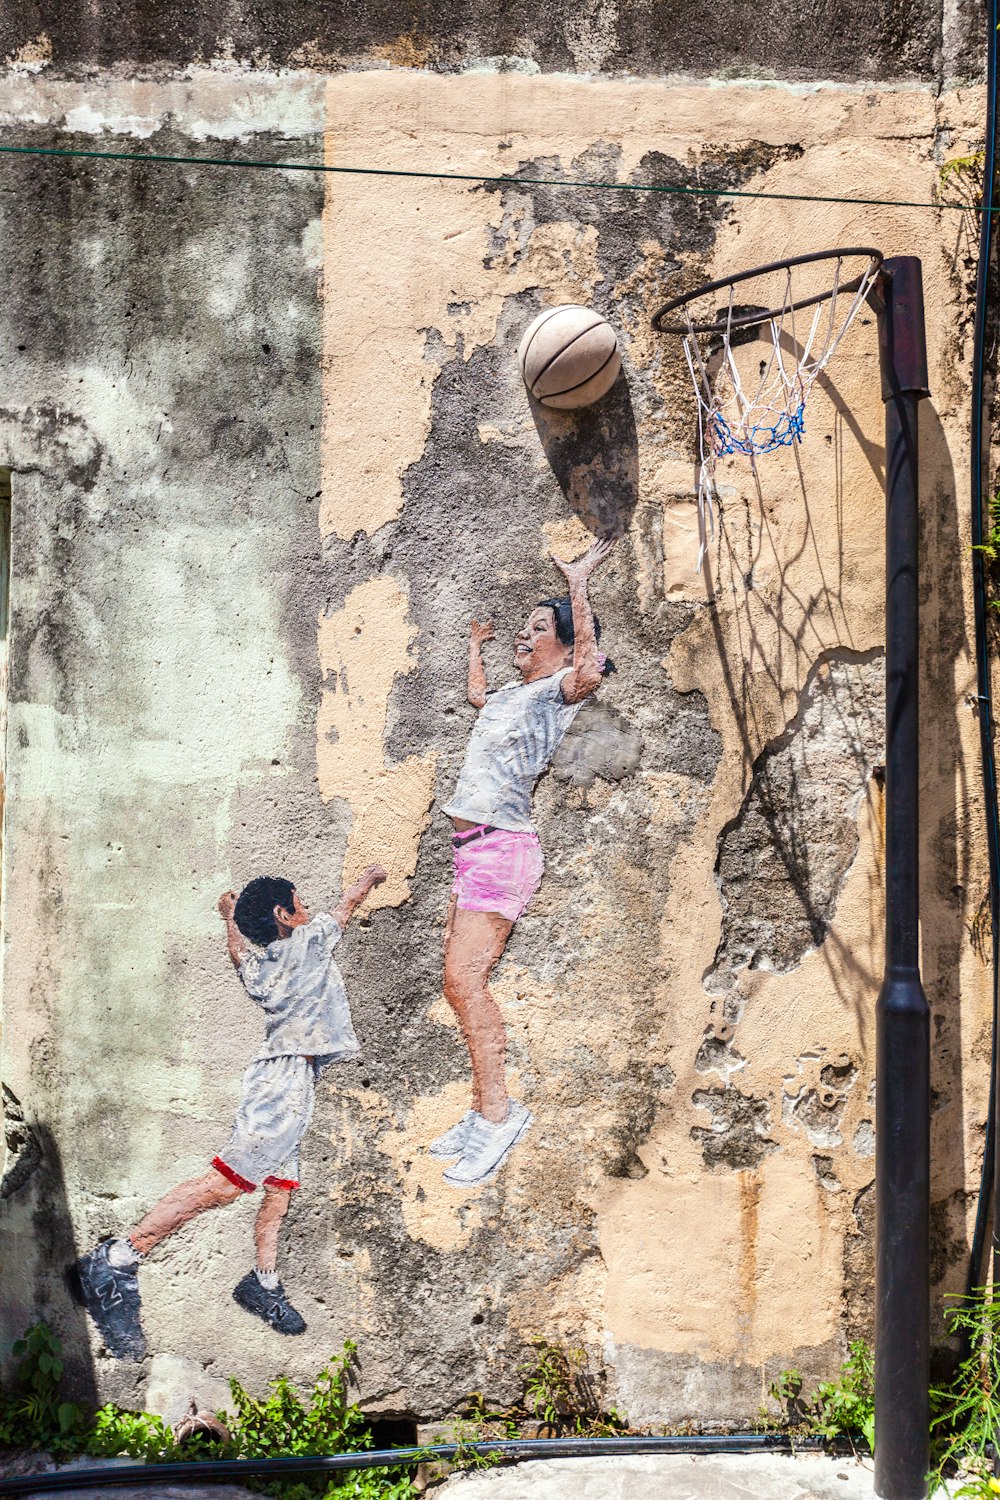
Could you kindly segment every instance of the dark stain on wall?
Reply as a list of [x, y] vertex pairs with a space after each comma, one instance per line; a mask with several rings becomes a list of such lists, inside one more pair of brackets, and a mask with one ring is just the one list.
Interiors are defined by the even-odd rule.
[[615, 783], [635, 774], [641, 762], [642, 736], [620, 712], [605, 707], [596, 699], [585, 704], [567, 732], [553, 759], [552, 774], [558, 780], [580, 787], [591, 787], [598, 778]]
[[[659, 75], [674, 72], [808, 79], [934, 79], [940, 76], [941, 6], [932, 0], [903, 0], [892, 6], [861, 5], [852, 0], [782, 0], [763, 8], [743, 0], [720, 0], [709, 8], [689, 0], [587, 0], [544, 8], [519, 0], [498, 9], [483, 0], [458, 5], [436, 0], [364, 0], [304, 0], [300, 3], [190, 6], [174, 0], [143, 7], [115, 0], [92, 5], [80, 0], [33, 0], [5, 12], [0, 28], [0, 53], [9, 55], [45, 34], [58, 67], [169, 64], [176, 66], [230, 56], [257, 66], [340, 66], [365, 59], [455, 72], [483, 58], [518, 59], [545, 70]], [[976, 15], [960, 11], [966, 48], [978, 57]]]
[[[639, 425], [645, 461], [659, 450], [696, 452], [697, 406], [678, 342], [650, 332], [651, 314], [663, 300], [703, 281], [719, 229], [732, 210], [730, 200], [669, 189], [737, 189], [777, 162], [801, 155], [801, 147], [750, 141], [730, 149], [710, 147], [686, 162], [657, 151], [646, 152], [626, 182], [662, 188], [663, 193], [611, 192], [595, 187], [564, 188], [526, 181], [531, 178], [565, 178], [578, 183], [616, 182], [620, 179], [621, 149], [602, 141], [565, 163], [557, 156], [521, 160], [503, 183], [487, 183], [473, 190], [500, 197], [503, 209], [500, 225], [492, 228], [488, 267], [517, 266], [525, 257], [534, 229], [548, 224], [571, 224], [582, 234], [591, 226], [597, 229], [596, 262], [601, 278], [585, 300], [606, 317], [618, 333], [629, 400], [627, 413], [614, 391], [594, 409], [589, 429], [555, 415], [545, 417], [546, 454], [576, 513], [589, 522], [589, 512], [600, 516], [607, 507], [600, 494], [609, 480], [627, 491], [621, 505], [633, 508], [636, 471], [629, 446]], [[571, 478], [595, 463], [593, 431], [606, 432], [610, 445], [590, 496]]]
[[0, 1199], [10, 1197], [22, 1188], [42, 1164], [42, 1153], [37, 1133], [26, 1118], [20, 1102], [7, 1085], [2, 1084], [2, 1102], [5, 1150], [2, 1179], [0, 1179]]
[[778, 1149], [777, 1143], [769, 1137], [771, 1105], [767, 1100], [745, 1095], [735, 1088], [696, 1091], [692, 1096], [692, 1103], [711, 1112], [712, 1122], [710, 1127], [696, 1126], [690, 1130], [691, 1138], [701, 1145], [704, 1162], [708, 1168], [721, 1167], [738, 1171], [756, 1169], [765, 1157]]
[[737, 816], [720, 832], [716, 873], [723, 910], [723, 930], [714, 964], [705, 979], [711, 993], [730, 989], [737, 970], [744, 967], [786, 972], [825, 940], [844, 878], [858, 850], [857, 807], [874, 767], [881, 757], [884, 732], [884, 668], [881, 651], [826, 653], [811, 670], [801, 696], [799, 710], [782, 735], [764, 749], [755, 762], [751, 783]]
[[844, 1292], [843, 1303], [846, 1337], [850, 1339], [861, 1338], [871, 1345], [874, 1335], [875, 1223], [875, 1186], [873, 1182], [868, 1184], [856, 1194], [852, 1207], [852, 1221], [844, 1243]]

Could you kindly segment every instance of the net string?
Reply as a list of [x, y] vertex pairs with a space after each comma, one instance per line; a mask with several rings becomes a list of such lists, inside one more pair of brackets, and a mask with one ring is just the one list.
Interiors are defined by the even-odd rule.
[[715, 536], [719, 494], [716, 482], [717, 459], [738, 454], [748, 458], [755, 471], [757, 457], [801, 442], [805, 432], [805, 407], [813, 385], [832, 358], [870, 292], [878, 267], [869, 266], [862, 275], [842, 321], [838, 325], [837, 302], [841, 295], [842, 257], [834, 262], [831, 296], [815, 308], [797, 358], [790, 364], [791, 350], [781, 348], [786, 325], [792, 349], [799, 345], [792, 281], [792, 268], [787, 268], [780, 310], [757, 329], [760, 337], [765, 329], [772, 345], [754, 386], [747, 386], [740, 372], [732, 344], [736, 287], [730, 286], [719, 368], [713, 376], [696, 332], [690, 304], [684, 308], [687, 331], [682, 337], [685, 358], [697, 401], [699, 461], [697, 493], [699, 548], [696, 569], [702, 568], [708, 544]]

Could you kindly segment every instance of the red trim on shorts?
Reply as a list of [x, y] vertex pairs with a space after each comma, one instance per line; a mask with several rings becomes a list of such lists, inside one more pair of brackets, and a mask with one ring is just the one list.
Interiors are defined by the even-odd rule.
[[263, 1185], [291, 1191], [299, 1188], [300, 1184], [297, 1180], [285, 1179], [281, 1179], [269, 1174], [263, 1180]]
[[211, 1165], [216, 1170], [233, 1185], [245, 1192], [252, 1192], [256, 1190], [256, 1184], [246, 1179], [229, 1166], [220, 1158], [216, 1156], [212, 1160]]

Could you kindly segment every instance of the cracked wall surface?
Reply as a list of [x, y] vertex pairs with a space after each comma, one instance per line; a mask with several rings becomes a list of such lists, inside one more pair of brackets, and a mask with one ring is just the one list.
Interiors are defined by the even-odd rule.
[[[963, 526], [973, 223], [956, 211], [551, 187], [538, 176], [781, 194], [861, 195], [892, 166], [893, 196], [921, 203], [940, 191], [940, 161], [976, 145], [983, 90], [928, 87], [942, 63], [917, 26], [892, 66], [908, 87], [819, 87], [646, 77], [632, 19], [585, 5], [537, 55], [545, 71], [571, 56], [605, 77], [463, 68], [463, 43], [362, 41], [351, 65], [291, 33], [255, 53], [242, 32], [227, 59], [172, 62], [170, 11], [116, 71], [76, 72], [106, 62], [107, 36], [24, 13], [49, 39], [12, 66], [0, 113], [5, 141], [292, 159], [503, 177], [491, 183], [13, 159], [0, 191], [14, 294], [4, 306], [0, 463], [13, 469], [14, 541], [6, 888], [4, 1077], [21, 1109], [0, 1225], [6, 1284], [2, 1350], [39, 1314], [60, 1328], [79, 1389], [167, 1410], [183, 1385], [214, 1394], [230, 1372], [257, 1389], [281, 1369], [303, 1381], [349, 1336], [360, 1344], [362, 1400], [370, 1410], [430, 1420], [454, 1411], [471, 1390], [509, 1397], [533, 1336], [586, 1347], [633, 1423], [746, 1424], [780, 1367], [826, 1376], [870, 1318], [874, 1007], [882, 961], [882, 417], [873, 319], [862, 317], [810, 398], [806, 442], [760, 463], [759, 485], [736, 458], [720, 463], [721, 519], [703, 574], [695, 573], [695, 404], [680, 350], [649, 327], [667, 289], [777, 256], [860, 239], [923, 258], [933, 396], [922, 413], [924, 970], [935, 1016], [935, 1295], [961, 1284], [987, 1062], [988, 978], [965, 925], [983, 896]], [[142, 1268], [148, 1361], [113, 1361], [66, 1294], [62, 1268], [101, 1234], [123, 1232], [178, 1177], [202, 1171], [225, 1139], [258, 1028], [228, 962], [215, 899], [254, 874], [287, 872], [316, 907], [374, 858], [390, 876], [337, 949], [362, 1053], [322, 1078], [283, 1244], [282, 1274], [309, 1326], [305, 1339], [283, 1342], [233, 1308], [253, 1218], [247, 1202], [192, 1224]], [[426, 1147], [468, 1105], [468, 1060], [440, 983], [452, 832], [443, 814], [475, 716], [463, 693], [469, 618], [494, 619], [486, 660], [494, 685], [510, 676], [509, 641], [527, 611], [556, 588], [550, 550], [573, 555], [608, 528], [623, 538], [593, 590], [614, 672], [573, 723], [533, 800], [547, 871], [495, 974], [514, 1094], [533, 1110], [533, 1129], [496, 1180], [458, 1196]], [[592, 303], [619, 332], [624, 377], [582, 417], [529, 405], [515, 355], [525, 324], [559, 300]], [[883, 67], [882, 17], [865, 35], [872, 70]], [[845, 76], [869, 76], [845, 37]]]
[[735, 819], [720, 833], [717, 871], [723, 914], [722, 937], [706, 987], [722, 992], [732, 985], [736, 969], [747, 967], [788, 971], [825, 940], [844, 878], [856, 857], [858, 844], [857, 813], [874, 768], [882, 760], [884, 737], [884, 655], [876, 651], [867, 662], [823, 657], [808, 676], [800, 710], [775, 743], [766, 746], [754, 765], [751, 784]]

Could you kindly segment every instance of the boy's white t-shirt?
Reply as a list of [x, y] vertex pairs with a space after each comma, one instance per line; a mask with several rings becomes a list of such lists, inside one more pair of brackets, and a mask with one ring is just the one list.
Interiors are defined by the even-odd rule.
[[344, 982], [332, 954], [343, 933], [341, 928], [331, 914], [320, 913], [308, 922], [294, 928], [287, 938], [274, 940], [264, 951], [250, 950], [237, 971], [248, 994], [265, 1012], [266, 1042], [256, 1060], [280, 1056], [297, 1055], [312, 1056], [320, 1064], [351, 1059], [361, 1051], [352, 1024]]
[[449, 816], [512, 831], [532, 831], [531, 800], [535, 782], [547, 768], [564, 735], [583, 704], [566, 702], [561, 693], [562, 680], [572, 668], [568, 667], [534, 682], [512, 681], [490, 695], [477, 716], [455, 792], [443, 811]]

